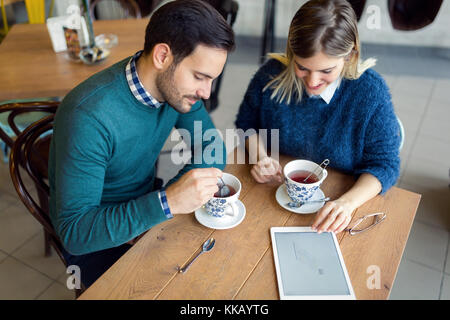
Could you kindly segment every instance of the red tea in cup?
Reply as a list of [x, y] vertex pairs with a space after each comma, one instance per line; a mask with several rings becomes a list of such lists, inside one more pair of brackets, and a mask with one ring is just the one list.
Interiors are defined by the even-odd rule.
[[235, 193], [236, 195], [236, 190], [231, 186], [230, 185], [226, 185], [229, 189], [229, 195], [228, 195], [225, 197], [221, 197], [220, 194], [220, 190], [214, 194], [214, 197], [219, 198], [225, 198], [233, 196]]
[[[311, 172], [306, 170], [296, 170], [298, 171], [294, 171], [288, 175], [289, 178], [294, 181], [298, 183], [301, 183], [310, 184], [318, 182], [320, 180], [315, 174], [311, 174]], [[305, 180], [310, 174], [310, 176], [305, 182]]]

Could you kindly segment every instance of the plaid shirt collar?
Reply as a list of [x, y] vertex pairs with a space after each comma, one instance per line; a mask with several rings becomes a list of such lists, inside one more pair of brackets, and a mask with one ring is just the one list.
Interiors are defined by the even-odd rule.
[[136, 62], [143, 52], [142, 50], [136, 53], [129, 61], [126, 67], [125, 71], [128, 84], [130, 89], [132, 93], [138, 101], [153, 108], [159, 108], [162, 104], [155, 99], [144, 87], [139, 79], [136, 67]]

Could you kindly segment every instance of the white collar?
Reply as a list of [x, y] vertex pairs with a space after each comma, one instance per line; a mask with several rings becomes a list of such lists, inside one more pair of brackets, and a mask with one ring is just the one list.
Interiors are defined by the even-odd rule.
[[319, 95], [317, 96], [311, 95], [307, 92], [309, 97], [316, 97], [316, 98], [320, 97], [328, 104], [329, 104], [334, 95], [335, 92], [337, 88], [338, 88], [341, 81], [341, 79], [340, 77], [326, 87], [324, 91]]

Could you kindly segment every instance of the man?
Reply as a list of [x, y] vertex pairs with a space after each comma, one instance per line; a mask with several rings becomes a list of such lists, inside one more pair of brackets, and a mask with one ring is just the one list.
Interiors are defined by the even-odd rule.
[[[201, 100], [209, 98], [212, 82], [222, 71], [229, 51], [234, 48], [234, 36], [230, 27], [214, 8], [200, 0], [177, 0], [160, 7], [152, 16], [146, 30], [144, 50], [94, 75], [73, 89], [63, 100], [56, 115], [49, 162], [50, 202], [50, 218], [64, 246], [64, 255], [68, 263], [80, 266], [82, 284], [87, 288], [122, 255], [130, 248], [129, 242], [156, 225], [170, 219], [173, 215], [190, 213], [208, 201], [218, 189], [217, 183], [225, 164], [225, 150], [220, 160], [208, 166], [206, 162], [187, 164], [163, 189], [155, 186], [155, 164], [161, 150], [173, 127], [188, 130], [192, 137], [214, 128]], [[192, 146], [193, 152], [201, 151], [213, 143], [224, 148], [223, 142], [219, 138]]]

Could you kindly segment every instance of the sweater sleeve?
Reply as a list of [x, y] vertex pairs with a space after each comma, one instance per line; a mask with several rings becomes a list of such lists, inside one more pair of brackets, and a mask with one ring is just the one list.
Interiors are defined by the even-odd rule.
[[201, 168], [215, 167], [221, 170], [225, 169], [227, 153], [225, 145], [219, 131], [215, 127], [211, 119], [204, 106], [203, 102], [199, 101], [192, 108], [190, 112], [180, 115], [175, 125], [191, 153], [191, 157], [187, 161], [186, 165], [179, 171], [177, 175], [168, 182], [166, 186], [170, 185], [179, 179], [183, 175], [192, 169]]
[[167, 220], [160, 203], [158, 191], [148, 193], [140, 197], [121, 203], [106, 205], [101, 203], [105, 174], [113, 147], [112, 139], [108, 134], [108, 130], [98, 121], [85, 112], [75, 112], [70, 119], [62, 118], [55, 128], [55, 133], [52, 140], [52, 147], [55, 153], [55, 186], [54, 190], [55, 206], [51, 218], [55, 228], [67, 251], [75, 255], [84, 254], [118, 246], [129, 241], [155, 225]]
[[363, 160], [361, 165], [355, 170], [355, 174], [359, 175], [366, 172], [375, 176], [380, 182], [382, 186], [381, 194], [383, 194], [395, 184], [399, 176], [400, 166], [399, 148], [401, 139], [400, 134], [400, 129], [387, 88], [386, 93], [373, 113], [368, 123], [365, 133]]

